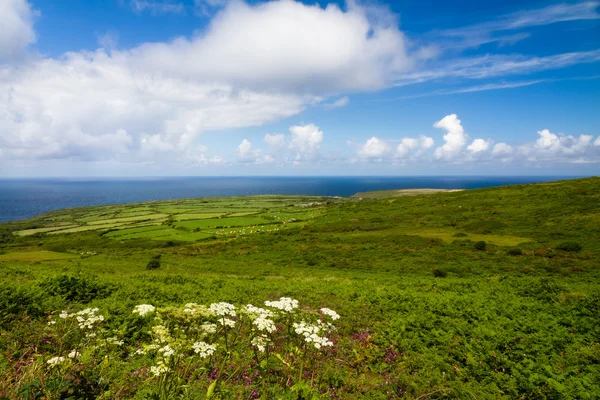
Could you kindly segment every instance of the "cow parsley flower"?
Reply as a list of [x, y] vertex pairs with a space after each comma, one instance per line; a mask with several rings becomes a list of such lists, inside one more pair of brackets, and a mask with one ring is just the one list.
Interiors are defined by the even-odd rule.
[[158, 353], [160, 353], [166, 358], [168, 358], [174, 355], [175, 353], [174, 349], [173, 349], [168, 345], [158, 349]]
[[260, 316], [255, 319], [254, 319], [253, 323], [258, 329], [262, 331], [266, 331], [270, 333], [274, 332], [277, 328], [273, 320], [270, 319], [263, 315], [260, 315]]
[[201, 341], [193, 344], [192, 347], [195, 353], [196, 353], [202, 358], [206, 358], [212, 355], [216, 350], [216, 346]]
[[220, 322], [222, 326], [226, 326], [231, 328], [235, 327], [235, 321], [231, 319], [223, 317], [219, 322]]
[[235, 306], [229, 303], [223, 302], [219, 302], [221, 303], [212, 303], [209, 308], [210, 311], [219, 316], [230, 316], [235, 317], [236, 315]]
[[299, 335], [303, 336], [305, 342], [313, 345], [316, 349], [320, 349], [323, 347], [333, 346], [333, 342], [326, 338], [319, 335], [323, 327], [322, 323], [316, 325], [308, 324], [302, 320], [300, 323], [294, 323], [293, 326], [295, 332]]
[[120, 346], [124, 344], [124, 342], [123, 340], [119, 340], [117, 337], [111, 337], [106, 339], [108, 343], [114, 344], [115, 345]]
[[78, 358], [81, 356], [81, 353], [76, 350], [72, 350], [68, 355], [68, 357], [73, 359]]
[[298, 308], [298, 301], [290, 298], [285, 297], [281, 297], [278, 301], [265, 301], [265, 305], [269, 307], [277, 308], [278, 309], [286, 312], [290, 312], [297, 308]]
[[216, 333], [217, 329], [217, 325], [210, 323], [205, 323], [201, 325], [200, 328], [204, 333], [208, 334], [212, 334]]
[[67, 312], [63, 310], [59, 315], [59, 316], [61, 319], [65, 319], [71, 316], [71, 315], [67, 313]]
[[333, 310], [332, 310], [328, 308], [321, 308], [320, 311], [325, 315], [329, 316], [332, 320], [336, 320], [340, 318], [340, 315]]
[[47, 363], [48, 365], [49, 363], [50, 367], [54, 367], [59, 365], [65, 362], [65, 358], [60, 356], [56, 356], [48, 360]]
[[142, 304], [136, 306], [133, 311], [134, 314], [139, 314], [140, 316], [144, 316], [149, 313], [151, 313], [155, 311], [155, 307], [151, 305], [147, 304]]
[[269, 338], [266, 336], [262, 335], [254, 337], [251, 341], [251, 343], [258, 351], [263, 352], [265, 352], [266, 348], [270, 342]]
[[157, 377], [168, 372], [170, 370], [167, 366], [162, 363], [160, 363], [155, 366], [151, 366], [150, 368], [150, 372], [155, 376]]

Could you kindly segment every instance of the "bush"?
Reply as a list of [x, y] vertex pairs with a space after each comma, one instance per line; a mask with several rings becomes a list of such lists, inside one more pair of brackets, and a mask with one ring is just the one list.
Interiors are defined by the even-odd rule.
[[62, 296], [68, 301], [78, 301], [84, 303], [88, 303], [95, 299], [102, 299], [108, 297], [116, 288], [114, 285], [97, 282], [94, 276], [71, 275], [63, 274], [43, 281], [39, 286], [48, 294], [54, 296]]
[[160, 268], [161, 264], [160, 258], [161, 260], [161, 256], [159, 253], [158, 255], [154, 255], [147, 264], [146, 267], [147, 270], [152, 270]]
[[483, 251], [486, 250], [486, 242], [484, 241], [479, 241], [474, 244], [474, 248], [477, 250]]
[[461, 232], [454, 234], [453, 237], [467, 237], [468, 235], [462, 232]]
[[507, 255], [512, 256], [519, 256], [523, 255], [523, 253], [521, 249], [519, 248], [512, 248], [506, 251]]
[[569, 252], [577, 252], [581, 251], [582, 247], [579, 243], [571, 241], [567, 241], [561, 243], [555, 247], [557, 250], [561, 250]]
[[443, 278], [447, 276], [447, 272], [438, 268], [437, 268], [433, 270], [433, 274], [435, 278], [439, 277]]

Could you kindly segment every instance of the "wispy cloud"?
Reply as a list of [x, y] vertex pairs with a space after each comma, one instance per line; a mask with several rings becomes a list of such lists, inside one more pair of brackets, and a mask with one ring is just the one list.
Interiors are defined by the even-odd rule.
[[350, 100], [348, 96], [344, 96], [330, 103], [327, 103], [323, 105], [325, 109], [329, 110], [344, 107], [348, 105], [350, 101]]
[[563, 3], [535, 9], [523, 10], [501, 16], [494, 20], [465, 27], [431, 32], [431, 36], [446, 40], [444, 48], [449, 49], [476, 47], [487, 43], [498, 42], [502, 45], [515, 43], [528, 37], [528, 32], [513, 32], [537, 26], [541, 26], [570, 21], [600, 19], [599, 9], [600, 1], [589, 1], [572, 4]]
[[185, 7], [183, 3], [176, 3], [168, 1], [137, 0], [131, 0], [131, 6], [134, 11], [138, 13], [149, 12], [154, 15], [158, 14], [173, 13], [181, 13], [185, 11]]

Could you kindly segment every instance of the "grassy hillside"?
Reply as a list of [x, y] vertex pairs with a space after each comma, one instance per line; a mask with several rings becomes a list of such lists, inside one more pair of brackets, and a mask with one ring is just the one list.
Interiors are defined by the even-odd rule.
[[[346, 399], [435, 398], [570, 398], [593, 399], [600, 393], [600, 177], [549, 183], [400, 197], [333, 199], [290, 197], [262, 197], [187, 200], [57, 211], [24, 221], [0, 225], [0, 352], [0, 398], [11, 398], [266, 398], [303, 399], [324, 397]], [[186, 303], [208, 304], [226, 301], [237, 306], [236, 326], [200, 337], [219, 346], [213, 355], [203, 359], [188, 346], [201, 325], [186, 314]], [[251, 303], [258, 306], [283, 296], [299, 300], [300, 309], [272, 317], [278, 329], [267, 334], [272, 344], [264, 354], [249, 343], [260, 331], [239, 306]], [[342, 316], [334, 322], [338, 329], [325, 335], [334, 344], [317, 350], [286, 326], [293, 320], [326, 321], [328, 316], [317, 311], [326, 306]], [[96, 324], [91, 338], [59, 313], [71, 314], [94, 306], [105, 319]], [[177, 353], [166, 361], [163, 353], [143, 347], [159, 337], [151, 326], [161, 324], [171, 331], [167, 342]], [[152, 304], [161, 321], [131, 313], [135, 305]], [[170, 370], [154, 377], [151, 368], [163, 365]], [[220, 322], [214, 314], [201, 311], [202, 319]], [[147, 269], [150, 260], [157, 255], [158, 269]], [[48, 361], [61, 356], [66, 360], [53, 367]], [[71, 359], [67, 355], [77, 347], [82, 356]]]

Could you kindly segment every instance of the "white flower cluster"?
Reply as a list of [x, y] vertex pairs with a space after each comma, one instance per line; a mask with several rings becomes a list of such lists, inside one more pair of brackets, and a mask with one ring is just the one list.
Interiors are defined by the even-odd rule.
[[209, 323], [205, 323], [201, 325], [200, 328], [204, 333], [208, 334], [212, 334], [216, 333], [217, 329], [217, 325], [215, 324]]
[[275, 314], [270, 310], [269, 310], [253, 306], [251, 303], [245, 306], [244, 310], [251, 318], [253, 323], [259, 330], [264, 331], [271, 333], [277, 329], [275, 323], [271, 318]]
[[78, 358], [81, 356], [81, 353], [76, 350], [72, 350], [68, 355], [68, 357], [73, 359]]
[[57, 356], [48, 360], [47, 363], [48, 365], [49, 363], [50, 367], [54, 367], [64, 363], [65, 359], [64, 357]]
[[223, 317], [219, 322], [220, 322], [222, 326], [226, 326], [231, 328], [235, 327], [235, 321], [229, 318], [227, 318]]
[[210, 311], [219, 316], [230, 316], [235, 317], [236, 315], [235, 306], [229, 303], [223, 302], [219, 302], [221, 303], [212, 303], [209, 308]]
[[153, 334], [156, 338], [155, 339], [156, 342], [163, 343], [168, 341], [171, 340], [170, 332], [169, 332], [168, 328], [162, 325], [157, 325], [152, 328]]
[[158, 349], [158, 353], [162, 354], [164, 358], [168, 358], [174, 355], [175, 355], [175, 350], [168, 345]]
[[133, 311], [134, 314], [139, 314], [140, 316], [144, 316], [149, 313], [151, 313], [155, 311], [155, 307], [151, 305], [147, 304], [142, 304], [136, 306]]
[[122, 340], [120, 340], [116, 337], [111, 337], [106, 339], [108, 343], [115, 345], [120, 346], [124, 344], [124, 341]]
[[340, 315], [336, 312], [335, 311], [328, 308], [321, 308], [320, 310], [323, 314], [328, 316], [333, 320], [338, 320], [340, 317]]
[[254, 318], [253, 323], [257, 328], [262, 331], [266, 331], [270, 333], [274, 332], [277, 328], [273, 320], [269, 319], [268, 317], [264, 315], [260, 315], [255, 320]]
[[316, 324], [309, 324], [304, 321], [299, 322], [301, 323], [294, 323], [293, 327], [296, 333], [303, 336], [305, 341], [306, 342], [313, 345], [317, 349], [322, 349], [320, 347], [333, 346], [333, 342], [323, 336], [319, 336], [324, 327], [322, 323]]
[[167, 366], [162, 363], [160, 363], [155, 366], [151, 366], [150, 368], [150, 372], [156, 377], [166, 373], [170, 370]]
[[265, 301], [265, 305], [269, 307], [277, 308], [278, 309], [286, 312], [290, 312], [297, 308], [298, 308], [298, 301], [290, 298], [285, 297], [281, 297], [278, 301]]
[[266, 348], [270, 342], [269, 338], [268, 337], [264, 335], [260, 335], [253, 338], [251, 342], [252, 345], [257, 348], [257, 350], [261, 352], [265, 352]]
[[193, 344], [192, 347], [195, 353], [196, 353], [202, 358], [206, 358], [212, 355], [216, 350], [216, 346], [201, 341]]
[[80, 329], [90, 329], [90, 330], [94, 328], [94, 324], [104, 321], [104, 317], [101, 315], [95, 315], [99, 308], [88, 308], [73, 314], [69, 315], [70, 317], [75, 316], [78, 323]]

